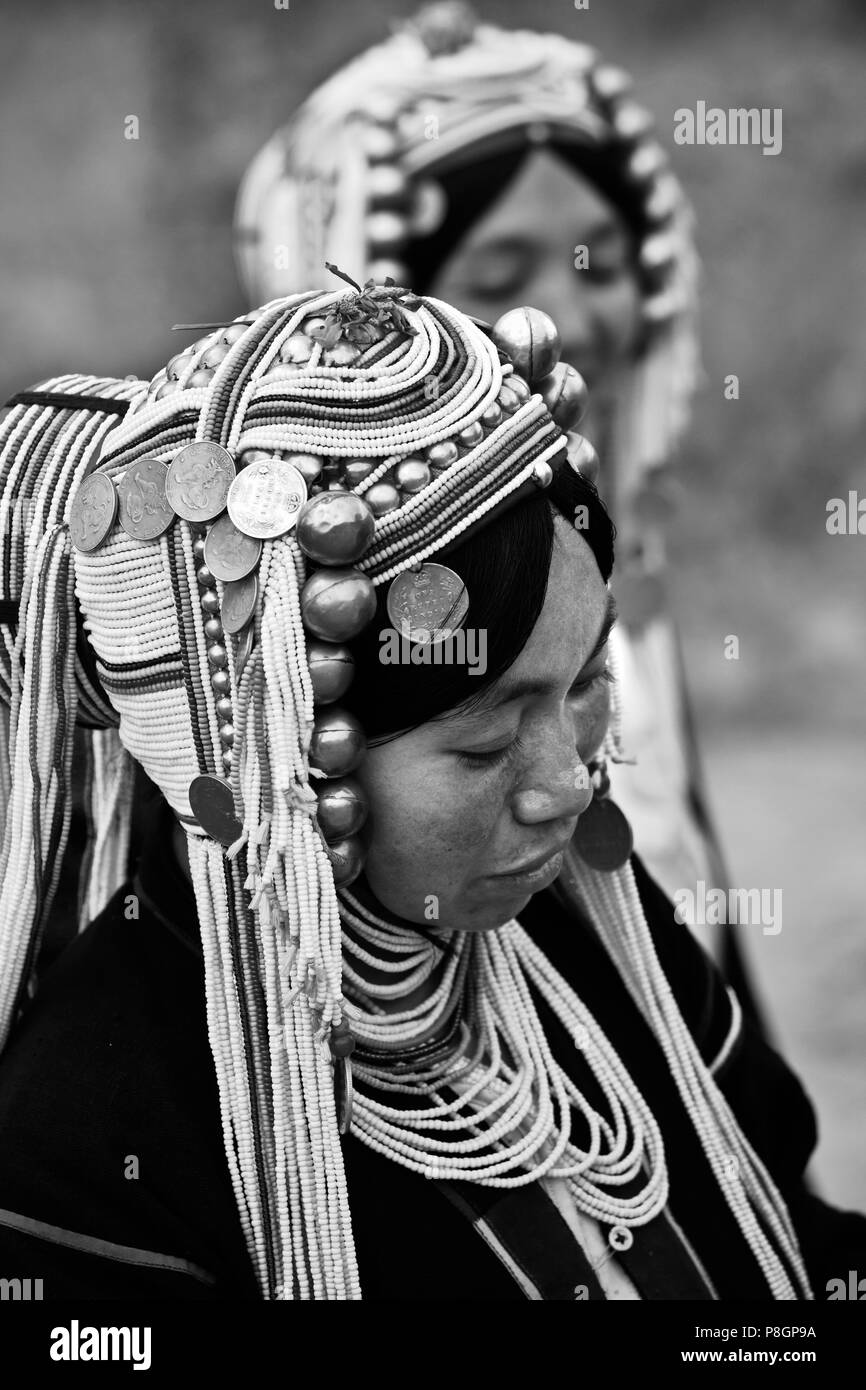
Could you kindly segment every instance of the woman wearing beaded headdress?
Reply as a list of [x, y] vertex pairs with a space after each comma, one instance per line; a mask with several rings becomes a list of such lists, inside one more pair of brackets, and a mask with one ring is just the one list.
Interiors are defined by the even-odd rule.
[[[815, 1137], [813, 1113], [794, 1076], [743, 1022], [738, 1003], [631, 851], [628, 823], [610, 797], [605, 762], [617, 746], [616, 683], [610, 680], [612, 529], [594, 486], [580, 471], [588, 453], [575, 425], [579, 381], [559, 357], [556, 325], [532, 308], [493, 336], [444, 302], [373, 282], [352, 292], [313, 291], [274, 301], [184, 351], [150, 383], [64, 376], [15, 398], [0, 428], [0, 502], [4, 832], [0, 897], [0, 1253], [3, 1267], [43, 1281], [44, 1297], [342, 1299], [803, 1299], [864, 1256], [864, 1218], [832, 1212], [805, 1192], [801, 1176]], [[104, 793], [88, 896], [95, 919], [41, 978], [34, 967], [67, 842], [72, 735], [78, 721], [98, 734]], [[160, 791], [135, 879], [122, 882], [133, 760]]]
[[521, 298], [556, 316], [567, 355], [588, 382], [593, 402], [585, 430], [605, 462], [598, 485], [618, 527], [620, 624], [613, 647], [623, 693], [623, 742], [628, 758], [612, 771], [615, 788], [635, 827], [637, 845], [668, 894], [696, 880], [726, 884], [725, 871], [703, 794], [678, 646], [665, 595], [663, 522], [670, 514], [669, 461], [684, 427], [697, 374], [696, 271], [691, 214], [663, 149], [653, 137], [651, 116], [631, 98], [628, 74], [603, 62], [594, 50], [559, 35], [503, 30], [480, 23], [459, 3], [430, 5], [412, 22], [329, 79], [255, 157], [242, 183], [236, 211], [236, 248], [241, 281], [255, 301], [300, 289], [327, 259], [360, 276], [389, 276], [441, 297], [490, 322]]

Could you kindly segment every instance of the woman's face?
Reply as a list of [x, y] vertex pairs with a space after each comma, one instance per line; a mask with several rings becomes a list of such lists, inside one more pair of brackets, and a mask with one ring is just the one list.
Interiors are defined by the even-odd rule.
[[590, 548], [581, 534], [557, 515], [553, 555], [546, 600], [526, 647], [506, 673], [486, 690], [483, 703], [467, 713], [456, 711], [369, 751], [358, 775], [370, 799], [366, 883], [385, 909], [410, 922], [459, 930], [484, 930], [497, 927], [520, 911], [532, 894], [549, 885], [559, 873], [562, 853], [592, 795], [584, 765], [602, 743], [609, 716], [609, 686], [606, 678], [606, 640], [610, 625], [609, 596]]
[[[543, 149], [532, 152], [517, 177], [488, 212], [475, 224], [437, 277], [431, 294], [489, 322], [516, 304], [529, 304], [552, 315], [564, 340], [562, 356], [585, 376], [596, 406], [610, 377], [633, 354], [640, 328], [641, 294], [635, 270], [631, 235], [614, 208], [556, 156]], [[587, 247], [587, 268], [576, 269], [577, 250]]]

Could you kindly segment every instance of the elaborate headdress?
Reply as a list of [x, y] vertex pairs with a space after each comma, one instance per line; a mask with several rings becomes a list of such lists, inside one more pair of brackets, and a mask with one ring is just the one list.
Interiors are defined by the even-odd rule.
[[[403, 984], [430, 978], [436, 945], [366, 914], [362, 948], [350, 929], [365, 915], [347, 887], [361, 864], [355, 833], [365, 811], [350, 774], [363, 755], [363, 729], [334, 703], [351, 679], [349, 641], [373, 615], [375, 587], [387, 584], [398, 626], [459, 626], [460, 578], [432, 557], [568, 464], [583, 448], [555, 422], [574, 423], [579, 403], [571, 369], [557, 365], [556, 331], [544, 315], [513, 310], [491, 336], [448, 305], [387, 285], [350, 294], [309, 292], [271, 303], [179, 354], [151, 384], [62, 377], [16, 399], [0, 428], [3, 679], [12, 710], [2, 768], [8, 798], [0, 891], [0, 1036], [5, 1039], [30, 974], [65, 842], [73, 723], [111, 726], [112, 747], [142, 764], [186, 829], [204, 955], [208, 1029], [217, 1072], [226, 1154], [244, 1234], [263, 1298], [346, 1299], [360, 1296], [340, 1140], [352, 1114], [350, 1053], [358, 1040], [353, 1130], [362, 1141], [425, 1175], [515, 1187], [547, 1174], [565, 1177], [583, 1208], [612, 1224], [611, 1241], [625, 1247], [668, 1198], [663, 1146], [655, 1119], [596, 1023], [515, 921], [485, 935], [442, 933], [452, 947], [439, 984], [423, 1004], [386, 1019], [370, 997], [396, 988], [366, 983], [359, 994], [354, 962], [386, 955]], [[809, 1289], [787, 1211], [700, 1058], [658, 965], [628, 864], [610, 873], [581, 866], [575, 889], [661, 1045], [710, 1165], [775, 1297]], [[531, 999], [539, 990], [579, 1042], [611, 1102], [610, 1117], [598, 1116], [550, 1055]], [[114, 835], [104, 826], [101, 892], [116, 885], [127, 806], [113, 798]], [[590, 1122], [590, 1145], [582, 1151], [572, 1132], [572, 1107]], [[389, 1089], [415, 1098], [414, 1107], [389, 1105]], [[76, 637], [76, 599], [87, 638]]]
[[[442, 262], [466, 221], [463, 207], [446, 208], [437, 180], [498, 153], [519, 152], [533, 145], [554, 145], [621, 210], [636, 236], [644, 329], [642, 348], [619, 394], [615, 421], [619, 500], [637, 487], [645, 469], [666, 462], [685, 425], [697, 370], [696, 313], [697, 262], [693, 245], [691, 212], [662, 147], [654, 137], [652, 115], [632, 98], [629, 74], [604, 62], [594, 49], [556, 34], [504, 30], [476, 22], [466, 5], [433, 4], [382, 44], [373, 47], [325, 82], [255, 156], [240, 186], [235, 219], [236, 255], [242, 282], [253, 300], [296, 291], [312, 281], [324, 260], [364, 269], [364, 274], [418, 285], [418, 244]], [[471, 180], [460, 186], [465, 199], [475, 196]]]

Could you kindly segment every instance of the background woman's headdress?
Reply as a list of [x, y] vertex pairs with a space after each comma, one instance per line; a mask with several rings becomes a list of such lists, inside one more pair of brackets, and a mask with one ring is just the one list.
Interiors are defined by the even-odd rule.
[[462, 209], [445, 209], [436, 178], [501, 151], [519, 151], [535, 145], [555, 144], [622, 212], [638, 241], [636, 268], [642, 290], [643, 346], [620, 393], [616, 424], [620, 495], [634, 488], [644, 469], [666, 461], [684, 428], [697, 371], [696, 307], [697, 269], [690, 208], [654, 133], [652, 115], [633, 99], [629, 74], [605, 62], [594, 49], [556, 34], [504, 30], [477, 22], [466, 5], [447, 3], [430, 6], [384, 43], [373, 47], [325, 82], [255, 156], [240, 187], [235, 218], [236, 257], [242, 282], [253, 300], [294, 291], [310, 283], [325, 259], [363, 269], [363, 275], [419, 283], [409, 269], [418, 240], [445, 223], [461, 225]]

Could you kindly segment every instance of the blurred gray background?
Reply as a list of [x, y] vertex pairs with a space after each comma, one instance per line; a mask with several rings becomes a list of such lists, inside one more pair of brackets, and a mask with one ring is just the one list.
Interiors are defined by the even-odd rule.
[[[866, 414], [866, 148], [863, 89], [866, 9], [859, 0], [591, 0], [587, 11], [566, 0], [478, 0], [476, 10], [491, 21], [557, 30], [590, 43], [635, 73], [637, 94], [652, 110], [696, 209], [704, 271], [703, 327], [705, 380], [682, 456], [680, 512], [671, 537], [679, 617], [713, 802], [736, 885], [783, 889], [783, 930], [775, 937], [745, 927], [747, 949], [777, 1038], [818, 1104], [823, 1127], [815, 1180], [832, 1202], [866, 1207], [866, 1008], [866, 783], [865, 536], [826, 534], [826, 501], [865, 488], [863, 461]], [[49, 374], [69, 370], [150, 376], [189, 339], [169, 332], [173, 321], [221, 321], [245, 309], [231, 255], [230, 229], [235, 191], [247, 161], [313, 85], [417, 6], [397, 0], [294, 0], [282, 11], [270, 0], [74, 1], [3, 0], [0, 69], [0, 387], [5, 397]], [[673, 146], [674, 110], [707, 105], [783, 108], [783, 149], [772, 159], [755, 147]], [[740, 378], [740, 400], [724, 400], [724, 376]], [[739, 636], [740, 660], [724, 660], [724, 638]], [[128, 115], [140, 118], [139, 140], [123, 138]]]

